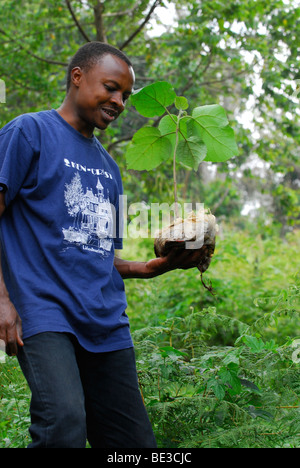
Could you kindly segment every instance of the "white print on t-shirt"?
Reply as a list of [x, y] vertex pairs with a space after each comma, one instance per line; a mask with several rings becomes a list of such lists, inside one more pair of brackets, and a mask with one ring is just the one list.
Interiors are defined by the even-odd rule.
[[89, 187], [83, 188], [79, 172], [76, 172], [70, 184], [65, 185], [66, 189], [64, 192], [64, 201], [70, 216], [74, 218], [73, 224], [67, 228], [63, 228], [64, 241], [71, 244], [81, 246], [83, 250], [88, 250], [96, 252], [104, 256], [108, 256], [112, 248], [114, 233], [114, 228], [115, 210], [109, 199], [109, 189], [105, 197], [105, 190], [98, 176], [95, 191]]
[[103, 169], [95, 168], [90, 168], [86, 166], [69, 160], [70, 159], [65, 158], [64, 161], [65, 166], [71, 168], [75, 169], [80, 172], [91, 173], [92, 175], [99, 176], [103, 176], [110, 179], [113, 179], [112, 175], [108, 172]]

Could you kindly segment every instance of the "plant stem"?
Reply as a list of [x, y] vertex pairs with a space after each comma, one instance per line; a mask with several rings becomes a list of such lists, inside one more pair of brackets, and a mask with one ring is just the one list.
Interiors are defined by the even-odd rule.
[[173, 175], [174, 191], [175, 211], [175, 215], [177, 219], [179, 217], [178, 206], [177, 184], [176, 161], [176, 154], [179, 140], [180, 122], [182, 112], [180, 109], [178, 116], [176, 126], [176, 138], [174, 150], [173, 159]]

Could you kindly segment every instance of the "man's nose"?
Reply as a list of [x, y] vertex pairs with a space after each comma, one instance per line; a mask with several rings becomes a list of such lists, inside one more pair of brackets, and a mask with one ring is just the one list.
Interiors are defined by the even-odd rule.
[[125, 104], [123, 98], [123, 94], [120, 92], [114, 92], [110, 100], [114, 105], [118, 106], [119, 111], [122, 112], [125, 108]]

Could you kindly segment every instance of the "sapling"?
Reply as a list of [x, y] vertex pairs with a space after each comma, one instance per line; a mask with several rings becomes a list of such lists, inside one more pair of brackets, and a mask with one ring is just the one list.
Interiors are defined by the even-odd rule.
[[[131, 98], [131, 102], [142, 116], [150, 118], [161, 117], [158, 127], [146, 126], [137, 131], [127, 149], [126, 156], [128, 169], [151, 171], [172, 157], [173, 163], [173, 181], [175, 216], [174, 222], [160, 231], [154, 242], [154, 248], [157, 256], [165, 256], [172, 248], [198, 248], [203, 250], [203, 260], [198, 267], [203, 285], [211, 291], [211, 287], [207, 287], [203, 281], [202, 274], [209, 266], [215, 247], [215, 240], [217, 229], [216, 220], [209, 210], [200, 210], [196, 213], [192, 212], [186, 219], [179, 218], [179, 209], [177, 187], [177, 165], [179, 164], [187, 169], [197, 171], [202, 161], [223, 162], [239, 154], [235, 139], [233, 130], [230, 126], [224, 108], [219, 105], [207, 105], [194, 108], [190, 116], [187, 112], [189, 105], [188, 100], [183, 96], [177, 96], [171, 84], [164, 81], [154, 83], [134, 92]], [[171, 113], [170, 109], [175, 107], [177, 114]], [[198, 244], [201, 237], [202, 242]]]

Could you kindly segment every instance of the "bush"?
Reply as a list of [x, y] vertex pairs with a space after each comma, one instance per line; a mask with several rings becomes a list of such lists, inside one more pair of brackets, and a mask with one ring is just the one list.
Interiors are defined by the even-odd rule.
[[[197, 312], [193, 311], [184, 318], [175, 317], [156, 327], [147, 327], [134, 332], [140, 384], [144, 399], [153, 424], [160, 447], [237, 448], [259, 448], [270, 447], [291, 448], [300, 446], [300, 373], [299, 366], [293, 359], [293, 341], [289, 340], [281, 346], [274, 339], [265, 342], [255, 330], [257, 323], [250, 327], [234, 319], [217, 314], [215, 307]], [[221, 328], [239, 331], [239, 335], [234, 346], [212, 346], [207, 344], [209, 340]], [[281, 313], [274, 312], [264, 319], [264, 324], [280, 319]], [[299, 298], [300, 287], [297, 292]]]
[[30, 393], [27, 384], [19, 367], [17, 359], [12, 357], [6, 357], [5, 362], [0, 364], [0, 448], [23, 448], [27, 446], [29, 442], [28, 428], [30, 419], [29, 414]]
[[[216, 299], [204, 290], [197, 271], [175, 271], [150, 282], [138, 280], [127, 282], [126, 286], [129, 305], [128, 312], [131, 320], [137, 355], [140, 384], [145, 402], [153, 424], [160, 447], [241, 448], [282, 447], [300, 447], [300, 405], [299, 364], [292, 358], [299, 335], [300, 295], [297, 257], [299, 251], [300, 233], [289, 234], [284, 240], [275, 237], [264, 239], [260, 236], [250, 237], [245, 233], [228, 232], [224, 238], [218, 240], [216, 254], [206, 275], [212, 282], [217, 295]], [[151, 255], [152, 243], [146, 240], [141, 242], [144, 252], [144, 260]]]

